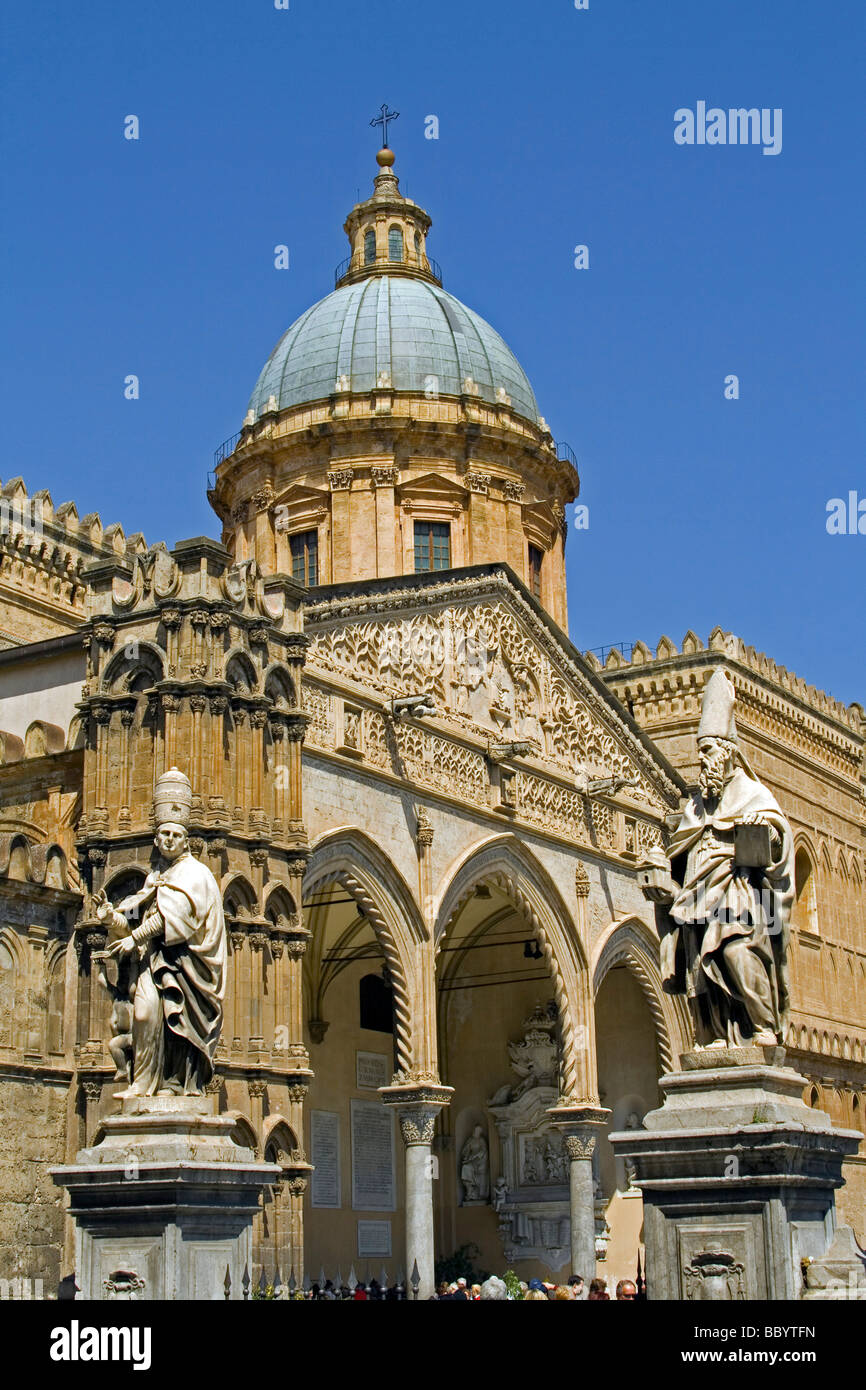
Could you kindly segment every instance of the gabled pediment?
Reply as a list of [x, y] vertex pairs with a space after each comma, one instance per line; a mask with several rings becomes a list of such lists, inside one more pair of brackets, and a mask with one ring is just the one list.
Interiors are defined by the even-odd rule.
[[276, 531], [296, 530], [304, 525], [318, 522], [326, 516], [330, 506], [330, 493], [300, 484], [296, 484], [283, 491], [275, 500], [272, 507]]
[[303, 503], [327, 506], [330, 494], [327, 490], [314, 488], [301, 484], [293, 484], [279, 493], [274, 502], [275, 507], [283, 505], [290, 506], [299, 505]]
[[[560, 812], [563, 827], [586, 815], [593, 782], [633, 783], [624, 796], [658, 815], [675, 807], [683, 787], [678, 777], [563, 633], [539, 612], [522, 584], [505, 565], [497, 565], [339, 586], [312, 599], [306, 609], [305, 628], [311, 639], [307, 673], [330, 672], [369, 688], [384, 703], [397, 696], [432, 692], [437, 706], [436, 727], [488, 745], [529, 744], [531, 750], [520, 763], [518, 796], [523, 798], [526, 819], [546, 823]], [[604, 821], [609, 809], [599, 805], [596, 812]], [[606, 795], [618, 796], [622, 786], [613, 786]]]
[[429, 501], [439, 499], [448, 504], [464, 504], [468, 495], [468, 489], [447, 478], [435, 473], [431, 473], [416, 477], [412, 477], [395, 487], [395, 496], [402, 501]]

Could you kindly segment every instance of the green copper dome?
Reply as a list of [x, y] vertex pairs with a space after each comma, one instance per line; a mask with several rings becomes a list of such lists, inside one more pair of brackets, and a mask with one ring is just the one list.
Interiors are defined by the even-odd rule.
[[537, 425], [539, 418], [537, 403], [526, 374], [500, 335], [483, 319], [433, 282], [393, 272], [368, 275], [352, 284], [344, 284], [306, 311], [281, 337], [260, 375], [247, 407], [256, 421], [267, 409], [281, 410], [330, 396], [340, 390], [364, 393], [379, 385], [402, 391], [453, 396], [471, 393], [492, 404], [507, 398], [515, 411]]

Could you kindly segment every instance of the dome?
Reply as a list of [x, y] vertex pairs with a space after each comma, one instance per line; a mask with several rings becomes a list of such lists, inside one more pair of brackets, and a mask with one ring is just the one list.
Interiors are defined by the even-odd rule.
[[420, 278], [391, 273], [374, 275], [341, 286], [302, 314], [281, 338], [259, 376], [248, 407], [255, 421], [269, 409], [282, 410], [333, 395], [338, 389], [362, 393], [384, 384], [398, 391], [456, 396], [473, 393], [493, 404], [507, 396], [514, 411], [538, 425], [540, 416], [528, 377], [502, 338], [486, 321], [437, 285]]

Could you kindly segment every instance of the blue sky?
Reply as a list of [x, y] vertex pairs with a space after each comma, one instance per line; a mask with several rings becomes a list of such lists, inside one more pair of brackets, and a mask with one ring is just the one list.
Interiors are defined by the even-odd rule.
[[[828, 536], [827, 499], [866, 491], [863, 412], [864, 342], [862, 60], [866, 15], [862, 0], [727, 0], [592, 0], [584, 13], [567, 0], [412, 3], [407, 0], [291, 0], [288, 12], [265, 0], [149, 0], [149, 4], [8, 0], [4, 8], [3, 136], [4, 212], [3, 479], [15, 476], [156, 540], [219, 531], [204, 494], [214, 447], [239, 428], [255, 378], [278, 336], [301, 311], [332, 288], [334, 267], [348, 251], [341, 224], [352, 202], [370, 192], [377, 136], [367, 123], [385, 100], [402, 113], [391, 138], [403, 190], [434, 216], [428, 249], [442, 263], [445, 287], [495, 324], [524, 364], [554, 435], [576, 449], [591, 526], [569, 537], [570, 634], [581, 648], [726, 627], [843, 700], [866, 699], [863, 628], [866, 536]], [[783, 108], [783, 150], [773, 158], [756, 147], [675, 145], [674, 110], [707, 105]], [[290, 245], [291, 270], [273, 269], [275, 244]], [[123, 118], [139, 115], [141, 140], [123, 140]], [[590, 270], [573, 269], [575, 244], [590, 246]], [[141, 399], [124, 400], [123, 377], [140, 376]], [[740, 377], [740, 400], [723, 398], [728, 373]], [[426, 115], [439, 116], [440, 139], [424, 140]]]

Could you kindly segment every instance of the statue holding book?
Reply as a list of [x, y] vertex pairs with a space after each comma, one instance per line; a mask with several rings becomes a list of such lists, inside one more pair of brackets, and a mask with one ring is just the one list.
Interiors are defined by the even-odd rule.
[[720, 668], [712, 674], [705, 690], [697, 738], [700, 761], [700, 784], [688, 800], [666, 853], [658, 851], [638, 867], [644, 897], [655, 903], [664, 989], [687, 997], [698, 1048], [774, 1044], [782, 1041], [788, 1011], [787, 948], [794, 884], [794, 849], [791, 829], [771, 792], [756, 779], [739, 745], [734, 716], [735, 690]]

